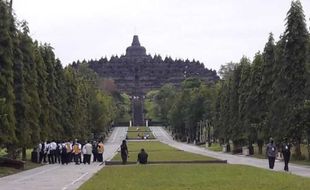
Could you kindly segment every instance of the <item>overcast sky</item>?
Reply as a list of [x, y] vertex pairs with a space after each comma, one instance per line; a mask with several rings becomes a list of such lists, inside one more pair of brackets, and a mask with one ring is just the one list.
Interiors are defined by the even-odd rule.
[[[56, 56], [66, 65], [77, 59], [84, 60], [97, 59], [107, 56], [125, 54], [125, 50], [131, 44], [134, 33], [139, 35], [140, 42], [146, 49], [149, 55], [159, 54], [163, 57], [169, 56], [173, 58], [194, 59], [203, 62], [207, 68], [218, 70], [222, 64], [232, 61], [237, 62], [244, 55], [252, 59], [257, 51], [262, 51], [268, 38], [268, 33], [273, 32], [277, 41], [280, 34], [284, 32], [286, 14], [290, 7], [291, 0], [13, 0], [13, 7], [19, 20], [26, 20], [29, 24], [32, 37], [38, 41], [50, 43], [55, 50]], [[309, 28], [310, 6], [310, 0], [301, 0]]]

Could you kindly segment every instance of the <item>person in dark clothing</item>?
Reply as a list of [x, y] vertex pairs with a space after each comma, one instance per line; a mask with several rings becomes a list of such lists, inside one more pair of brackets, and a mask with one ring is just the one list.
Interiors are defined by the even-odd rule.
[[272, 138], [271, 137], [270, 142], [271, 143], [267, 144], [266, 150], [266, 154], [268, 158], [269, 164], [269, 168], [272, 169], [274, 168], [274, 165], [277, 152], [277, 149]]
[[291, 146], [291, 144], [289, 143], [287, 138], [285, 138], [283, 143], [282, 146], [282, 152], [284, 160], [285, 166], [284, 165], [284, 170], [286, 171], [290, 170], [288, 168], [288, 164], [290, 159], [291, 151], [290, 152]]
[[98, 157], [97, 155], [98, 153], [97, 149], [98, 143], [95, 141], [93, 141], [92, 147], [93, 161], [94, 162], [98, 161], [97, 160], [97, 156]]
[[138, 157], [137, 162], [141, 164], [147, 164], [148, 155], [143, 148], [142, 148], [139, 154], [138, 153]]
[[45, 152], [46, 148], [46, 144], [47, 143], [43, 142], [39, 145], [40, 149], [40, 153], [39, 162], [42, 163], [42, 162], [46, 163], [46, 153]]
[[62, 146], [61, 151], [61, 162], [64, 166], [64, 164], [68, 164], [67, 153], [67, 148], [65, 143], [62, 143], [61, 146]]
[[126, 164], [127, 163], [128, 153], [128, 148], [126, 143], [126, 139], [125, 141], [124, 139], [120, 147], [121, 148], [121, 152], [122, 164]]

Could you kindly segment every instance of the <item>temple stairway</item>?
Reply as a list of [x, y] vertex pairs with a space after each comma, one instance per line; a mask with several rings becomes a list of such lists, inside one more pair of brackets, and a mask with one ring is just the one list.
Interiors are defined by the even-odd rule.
[[132, 101], [133, 111], [133, 126], [144, 126], [144, 118], [143, 113], [144, 105], [143, 107], [144, 103], [143, 98], [137, 98]]

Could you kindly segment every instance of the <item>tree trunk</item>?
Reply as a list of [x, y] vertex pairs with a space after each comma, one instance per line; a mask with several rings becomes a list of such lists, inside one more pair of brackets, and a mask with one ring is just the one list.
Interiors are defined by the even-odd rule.
[[262, 140], [258, 140], [257, 142], [258, 148], [258, 154], [262, 155], [263, 149], [262, 151], [263, 147], [263, 141]]
[[310, 138], [308, 138], [308, 146], [307, 144], [308, 152], [308, 160], [310, 160]]
[[229, 143], [227, 145], [226, 151], [227, 149], [227, 152], [231, 152], [231, 147]]
[[6, 146], [8, 155], [9, 158], [13, 159], [17, 159], [18, 156], [17, 149], [14, 145], [11, 144]]
[[23, 147], [22, 150], [22, 160], [25, 161], [26, 161], [27, 157], [26, 152], [26, 147]]
[[298, 139], [296, 144], [295, 147], [295, 156], [297, 160], [300, 160], [302, 156], [300, 155], [302, 155], [301, 152], [300, 139]]

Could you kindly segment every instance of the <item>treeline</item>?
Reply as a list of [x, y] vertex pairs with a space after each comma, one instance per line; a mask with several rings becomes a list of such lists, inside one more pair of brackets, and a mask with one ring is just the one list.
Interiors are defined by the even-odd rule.
[[151, 120], [155, 118], [161, 121], [172, 130], [173, 136], [178, 140], [192, 142], [198, 139], [199, 126], [198, 123], [200, 121], [213, 119], [213, 110], [216, 96], [215, 95], [215, 85], [206, 86], [203, 82], [196, 78], [188, 78], [182, 83], [181, 88], [177, 89], [172, 85], [168, 84], [163, 86], [160, 90], [151, 92], [147, 94], [146, 99], [153, 99], [154, 104], [146, 107], [148, 116]]
[[82, 67], [75, 69], [71, 66], [63, 68], [60, 60], [56, 59], [53, 49], [49, 44], [40, 44], [32, 39], [29, 34], [29, 29], [26, 22], [17, 22], [12, 13], [12, 10], [6, 1], [0, 0], [0, 113], [0, 148], [7, 148], [8, 155], [15, 158], [18, 150], [22, 150], [24, 159], [26, 155], [26, 149], [35, 146], [42, 140], [66, 140], [75, 138], [84, 139], [104, 137], [105, 133], [116, 115], [117, 110], [112, 96], [98, 88], [98, 78], [91, 70], [86, 67]]
[[258, 144], [261, 154], [263, 144], [267, 142], [271, 136], [277, 143], [281, 143], [284, 137], [288, 137], [295, 146], [295, 156], [301, 159], [301, 152], [300, 147], [301, 143], [310, 143], [310, 65], [309, 36], [301, 3], [297, 0], [292, 2], [291, 7], [287, 13], [286, 24], [286, 29], [276, 43], [271, 33], [263, 52], [258, 52], [252, 61], [244, 56], [239, 63], [229, 63], [223, 66], [220, 71], [222, 78], [215, 86], [193, 85], [187, 85], [192, 79], [184, 82], [183, 87], [178, 91], [174, 90], [167, 86], [163, 87], [154, 98], [156, 104], [155, 108], [163, 120], [172, 127], [174, 133], [183, 138], [197, 139], [197, 122], [209, 120], [214, 132], [214, 137], [218, 139], [223, 143], [229, 144], [232, 140], [235, 148], [246, 145]]

